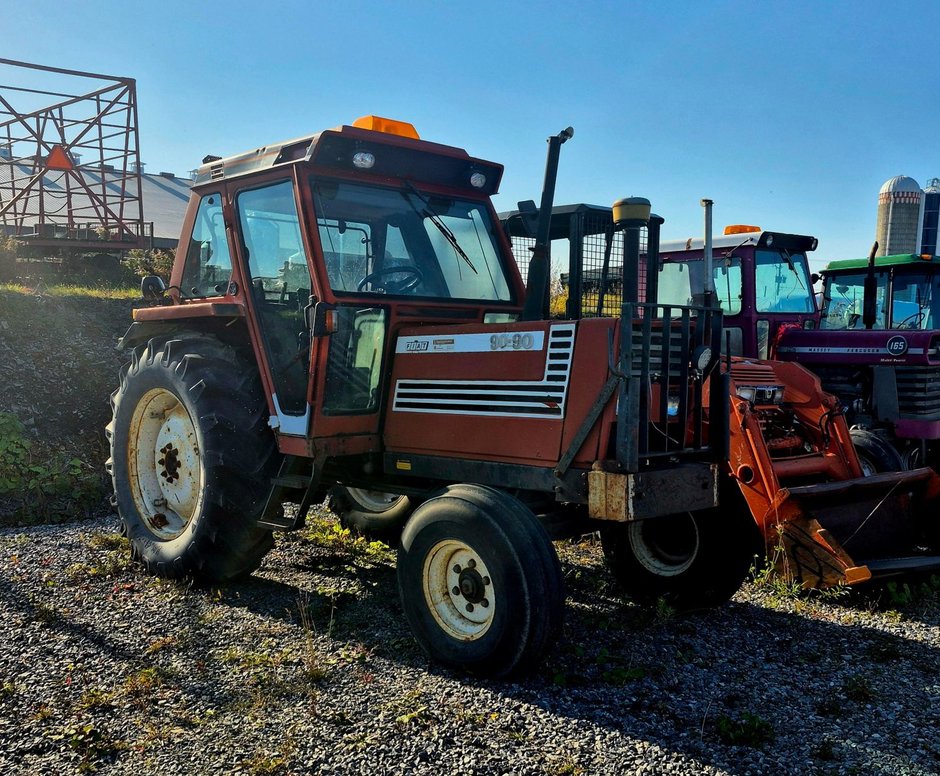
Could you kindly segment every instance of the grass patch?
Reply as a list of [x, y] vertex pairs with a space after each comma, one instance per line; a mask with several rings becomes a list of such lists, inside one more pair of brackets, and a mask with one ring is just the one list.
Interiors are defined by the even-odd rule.
[[744, 746], [755, 748], [762, 748], [765, 744], [774, 742], [776, 736], [772, 724], [753, 712], [745, 711], [740, 718], [736, 719], [723, 714], [716, 719], [716, 728], [719, 739], [727, 745]]
[[354, 534], [347, 528], [342, 527], [335, 518], [319, 513], [311, 512], [304, 529], [300, 532], [299, 537], [318, 546], [335, 552], [348, 554], [357, 559], [379, 564], [390, 564], [394, 562], [395, 554], [386, 544]]
[[842, 689], [846, 698], [851, 701], [859, 703], [866, 703], [875, 699], [876, 695], [869, 680], [866, 676], [859, 674], [847, 677], [843, 682]]
[[30, 524], [61, 521], [98, 503], [102, 497], [101, 476], [78, 457], [71, 456], [64, 452], [42, 446], [27, 437], [24, 426], [16, 416], [8, 412], [0, 412], [0, 498], [12, 498], [18, 505], [12, 510], [14, 524]]

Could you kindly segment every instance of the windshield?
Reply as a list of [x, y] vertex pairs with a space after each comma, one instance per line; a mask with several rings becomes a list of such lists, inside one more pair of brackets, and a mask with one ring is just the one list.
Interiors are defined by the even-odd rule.
[[791, 253], [785, 250], [769, 250], [763, 249], [755, 251], [755, 304], [758, 312], [773, 313], [813, 313], [815, 309], [806, 256], [801, 252]]
[[895, 273], [893, 284], [892, 319], [891, 328], [933, 329], [935, 320], [940, 320], [940, 280], [933, 272], [921, 273], [905, 273]]
[[320, 241], [331, 286], [336, 294], [386, 294], [433, 298], [497, 301], [511, 301], [512, 296], [489, 214], [484, 203], [422, 193], [411, 187], [395, 189], [338, 181], [313, 180], [312, 184]]
[[[864, 329], [863, 310], [865, 272], [825, 277], [823, 305], [820, 323], [820, 329]], [[876, 276], [877, 281], [876, 302], [876, 320], [873, 328], [880, 329], [886, 328], [885, 318], [887, 291], [887, 274], [881, 273]]]
[[[690, 305], [694, 294], [700, 293], [703, 289], [704, 264], [701, 259], [683, 261], [668, 261], [663, 264], [659, 277], [658, 296], [660, 305]], [[713, 281], [717, 299], [725, 315], [737, 315], [741, 310], [742, 283], [740, 258], [735, 257], [725, 258], [715, 257], [713, 264]]]

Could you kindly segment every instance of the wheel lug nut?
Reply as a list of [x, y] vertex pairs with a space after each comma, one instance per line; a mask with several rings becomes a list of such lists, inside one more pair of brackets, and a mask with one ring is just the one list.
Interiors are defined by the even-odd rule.
[[455, 596], [460, 596], [460, 588], [456, 586], [454, 586], [452, 590], [452, 594]]
[[488, 576], [484, 576], [482, 580], [484, 585], [489, 585], [491, 584], [491, 580]]
[[485, 598], [480, 601], [481, 606], [485, 608], [489, 608], [489, 603], [488, 599]]
[[469, 561], [468, 559], [468, 568], [472, 569], [476, 567], [476, 562], [474, 559], [470, 559]]
[[462, 570], [459, 564], [455, 564], [453, 567], [453, 572], [457, 574], [461, 573]]
[[474, 608], [473, 604], [469, 603], [466, 606], [466, 610], [468, 613], [472, 613], [474, 609]]

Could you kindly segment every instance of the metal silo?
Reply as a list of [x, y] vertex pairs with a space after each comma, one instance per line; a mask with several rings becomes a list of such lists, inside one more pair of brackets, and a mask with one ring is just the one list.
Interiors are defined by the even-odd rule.
[[913, 253], [920, 253], [920, 240], [924, 198], [919, 184], [908, 176], [897, 176], [884, 183], [879, 193], [876, 235], [879, 246], [878, 255]]

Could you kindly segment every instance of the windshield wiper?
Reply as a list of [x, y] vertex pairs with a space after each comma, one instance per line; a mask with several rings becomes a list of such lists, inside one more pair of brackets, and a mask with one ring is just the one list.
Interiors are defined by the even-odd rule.
[[785, 249], [781, 249], [781, 254], [785, 260], [789, 269], [796, 277], [801, 288], [806, 292], [806, 288], [799, 273], [796, 269], [795, 264], [788, 250]]
[[403, 181], [409, 190], [420, 199], [425, 206], [424, 210], [419, 210], [409, 198], [406, 192], [400, 192], [406, 201], [419, 215], [430, 220], [441, 233], [459, 256], [475, 274], [479, 274], [469, 257], [462, 248], [452, 230], [444, 223], [433, 209], [428, 201], [409, 181]]

